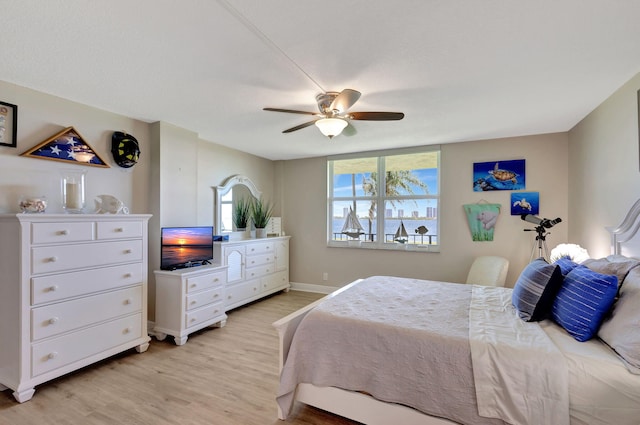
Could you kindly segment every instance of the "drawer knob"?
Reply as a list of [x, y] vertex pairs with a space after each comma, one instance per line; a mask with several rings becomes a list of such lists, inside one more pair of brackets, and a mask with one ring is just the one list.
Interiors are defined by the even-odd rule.
[[121, 228], [115, 228], [114, 230], [115, 232], [119, 232], [120, 233], [124, 231], [124, 229], [120, 227]]
[[197, 301], [193, 300], [193, 302], [192, 300], [190, 304], [193, 305], [197, 304]]
[[217, 298], [219, 295], [220, 294], [216, 293], [213, 295], [213, 298]]
[[132, 253], [132, 250], [131, 249], [128, 249], [124, 250], [125, 255], [126, 254], [128, 254]]
[[57, 317], [53, 317], [49, 319], [48, 323], [50, 324], [54, 324], [58, 322], [59, 320], [59, 318]]
[[63, 230], [61, 230], [57, 233], [60, 235], [68, 235], [69, 233], [69, 231], [65, 229]]
[[132, 328], [130, 327], [126, 327], [128, 328], [125, 328], [123, 332], [124, 334], [128, 334], [132, 332]]
[[126, 298], [128, 299], [125, 299], [124, 303], [125, 305], [129, 305], [132, 304], [132, 299], [130, 298]]
[[191, 318], [190, 322], [195, 322], [196, 320], [196, 318]]
[[190, 287], [192, 288], [196, 288], [197, 286], [197, 284], [193, 283], [195, 284], [191, 284]]
[[59, 259], [55, 256], [51, 257], [50, 257], [46, 260], [49, 262], [55, 262]]
[[54, 292], [59, 288], [58, 285], [53, 285], [48, 288], [49, 293], [50, 292]]
[[47, 355], [48, 360], [49, 359], [55, 359], [58, 355], [58, 353], [56, 352], [52, 352]]
[[218, 282], [219, 281], [219, 277], [218, 279], [217, 277], [213, 279], [213, 282]]

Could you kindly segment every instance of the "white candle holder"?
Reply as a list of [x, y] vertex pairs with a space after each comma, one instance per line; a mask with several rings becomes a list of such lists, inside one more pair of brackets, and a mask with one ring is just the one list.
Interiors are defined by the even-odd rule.
[[85, 201], [85, 181], [86, 171], [82, 170], [62, 170], [61, 186], [62, 194], [62, 203], [64, 210], [68, 213], [80, 214], [84, 213]]

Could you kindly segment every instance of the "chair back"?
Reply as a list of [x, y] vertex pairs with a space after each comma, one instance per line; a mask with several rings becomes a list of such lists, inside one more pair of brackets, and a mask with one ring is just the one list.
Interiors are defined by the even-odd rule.
[[505, 258], [497, 256], [480, 256], [475, 259], [469, 271], [466, 283], [487, 286], [504, 286], [509, 266], [509, 261]]

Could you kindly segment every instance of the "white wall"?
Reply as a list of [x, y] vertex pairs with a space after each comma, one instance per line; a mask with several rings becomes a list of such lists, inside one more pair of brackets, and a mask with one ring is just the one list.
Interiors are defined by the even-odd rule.
[[[61, 198], [60, 182], [61, 170], [69, 168], [87, 170], [86, 191], [89, 211], [94, 209], [93, 199], [100, 194], [110, 194], [122, 200], [129, 208], [132, 213], [144, 213], [148, 211], [149, 159], [149, 129], [146, 123], [102, 110], [87, 107], [71, 101], [0, 81], [0, 100], [18, 105], [18, 119], [17, 148], [0, 146], [0, 213], [19, 213], [18, 203], [21, 195], [46, 195], [49, 202], [47, 212], [63, 212]], [[74, 127], [86, 141], [111, 168], [103, 168], [18, 156], [69, 126]], [[124, 131], [134, 135], [140, 144], [141, 154], [140, 163], [133, 168], [125, 169], [116, 165], [111, 154], [111, 136], [114, 131]]]
[[610, 254], [610, 237], [604, 226], [616, 226], [621, 223], [627, 211], [640, 196], [639, 120], [637, 92], [640, 88], [640, 74], [637, 74], [587, 116], [568, 133], [569, 141], [569, 213], [572, 219], [569, 228], [569, 240], [582, 246], [588, 250], [592, 257], [601, 257]]
[[[567, 195], [567, 134], [553, 134], [443, 145], [441, 160], [442, 171], [440, 219], [441, 253], [404, 252], [326, 247], [326, 159], [319, 158], [285, 161], [280, 170], [284, 196], [283, 224], [287, 233], [291, 235], [291, 281], [319, 285], [341, 286], [357, 278], [378, 274], [463, 282], [474, 257], [483, 254], [507, 256], [511, 263], [506, 285], [512, 286], [520, 272], [528, 262], [534, 241], [535, 232], [523, 232], [525, 228], [531, 227], [517, 216], [510, 216], [510, 191], [484, 192], [473, 192], [473, 162], [526, 159], [526, 191], [540, 191], [540, 215], [549, 218], [561, 217], [565, 221], [554, 227], [547, 239], [549, 249], [567, 239], [568, 206]], [[503, 205], [493, 242], [473, 242], [462, 205], [482, 201]], [[328, 272], [329, 281], [322, 281], [323, 272]]]

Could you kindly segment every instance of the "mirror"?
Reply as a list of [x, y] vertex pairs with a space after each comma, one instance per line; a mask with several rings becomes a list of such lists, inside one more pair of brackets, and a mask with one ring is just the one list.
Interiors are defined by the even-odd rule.
[[244, 199], [251, 202], [252, 198], [258, 199], [262, 196], [252, 181], [248, 177], [240, 175], [235, 175], [230, 177], [220, 186], [214, 187], [215, 195], [214, 216], [215, 226], [215, 233], [220, 234], [229, 233], [235, 230], [233, 224], [233, 211], [235, 203], [238, 199]]

